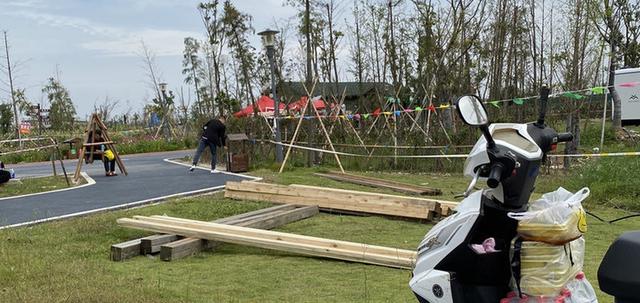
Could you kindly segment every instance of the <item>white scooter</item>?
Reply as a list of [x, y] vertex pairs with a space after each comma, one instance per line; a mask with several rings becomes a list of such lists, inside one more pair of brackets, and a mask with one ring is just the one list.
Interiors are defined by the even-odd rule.
[[[474, 96], [464, 96], [457, 101], [457, 111], [466, 124], [479, 127], [483, 134], [471, 151], [465, 163], [464, 175], [473, 178], [465, 193], [465, 198], [458, 206], [455, 213], [436, 224], [427, 234], [419, 245], [416, 263], [409, 285], [420, 303], [498, 302], [511, 290], [509, 286], [512, 275], [509, 253], [511, 240], [516, 237], [517, 221], [508, 217], [506, 213], [526, 211], [541, 164], [547, 153], [555, 149], [557, 143], [573, 141], [572, 133], [559, 133], [545, 125], [546, 102], [549, 94], [548, 88], [541, 88], [539, 118], [537, 122], [525, 124], [502, 123], [489, 125], [487, 113], [480, 99]], [[640, 271], [625, 270], [620, 264], [620, 257], [612, 256], [610, 269], [605, 269], [607, 281], [600, 280], [615, 290], [614, 297], [634, 287], [640, 290]], [[640, 253], [640, 232], [619, 246], [617, 254], [629, 254], [629, 247], [635, 248], [636, 256]], [[471, 249], [473, 244], [480, 244], [489, 237], [495, 238], [495, 252], [480, 254]], [[486, 180], [489, 188], [471, 193], [478, 180]], [[633, 280], [621, 286], [618, 280], [627, 275]], [[627, 302], [639, 302], [640, 297], [631, 297]]]

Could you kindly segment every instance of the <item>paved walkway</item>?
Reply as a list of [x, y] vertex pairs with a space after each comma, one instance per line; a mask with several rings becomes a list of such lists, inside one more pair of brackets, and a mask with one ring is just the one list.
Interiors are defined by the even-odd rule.
[[[83, 169], [97, 183], [79, 188], [56, 192], [38, 194], [30, 196], [0, 199], [0, 228], [12, 227], [32, 224], [108, 210], [132, 207], [174, 196], [186, 195], [221, 189], [227, 181], [234, 181], [250, 179], [245, 176], [224, 173], [212, 174], [207, 170], [197, 169], [193, 172], [188, 172], [187, 167], [163, 160], [169, 158], [178, 158], [192, 153], [192, 151], [181, 151], [177, 152], [159, 153], [123, 156], [123, 160], [130, 175], [126, 176], [105, 177], [102, 162], [97, 161], [93, 164], [83, 165]], [[52, 175], [51, 163], [39, 163], [35, 164], [12, 166], [16, 171], [18, 177], [25, 176]], [[72, 174], [75, 167], [75, 162], [64, 162], [68, 172]]]

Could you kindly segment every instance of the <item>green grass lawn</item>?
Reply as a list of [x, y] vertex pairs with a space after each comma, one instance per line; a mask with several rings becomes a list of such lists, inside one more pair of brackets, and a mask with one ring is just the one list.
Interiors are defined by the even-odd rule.
[[[115, 220], [122, 217], [163, 214], [194, 219], [211, 220], [266, 207], [271, 204], [258, 202], [241, 202], [225, 199], [219, 194], [172, 200], [167, 203], [129, 210], [98, 214], [93, 216], [43, 224], [32, 227], [0, 230], [0, 302], [413, 302], [414, 298], [408, 286], [411, 271], [318, 258], [300, 256], [279, 252], [228, 244], [220, 246], [216, 252], [205, 252], [179, 261], [163, 262], [156, 257], [137, 257], [124, 262], [109, 261], [109, 245], [150, 234], [146, 232], [116, 226]], [[320, 214], [314, 217], [284, 226], [280, 231], [408, 249], [414, 249], [431, 225], [419, 222], [377, 217]], [[597, 266], [610, 243], [625, 230], [640, 229], [639, 219], [625, 220], [612, 225], [602, 223], [590, 219], [584, 271], [595, 286]], [[458, 175], [422, 175], [369, 173], [370, 175], [441, 188], [444, 192], [443, 199], [449, 199], [466, 188], [467, 180]], [[299, 169], [279, 175], [265, 169], [254, 172], [269, 182], [293, 183], [387, 192], [380, 190], [313, 177], [314, 169]], [[622, 216], [622, 211], [595, 207], [592, 211], [607, 218]], [[600, 302], [612, 302], [611, 298], [599, 293]]]
[[[0, 185], [0, 197], [7, 197], [49, 191], [61, 189], [68, 187], [66, 182], [64, 176], [52, 176], [48, 177], [29, 178], [18, 180], [12, 180], [4, 184]], [[71, 176], [68, 177], [71, 183]], [[72, 182], [70, 186], [74, 186]]]

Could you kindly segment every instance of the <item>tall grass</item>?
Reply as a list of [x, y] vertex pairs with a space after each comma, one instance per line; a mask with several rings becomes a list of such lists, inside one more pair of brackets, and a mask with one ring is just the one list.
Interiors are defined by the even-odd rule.
[[597, 201], [601, 204], [633, 211], [640, 211], [640, 173], [640, 158], [636, 157], [614, 157], [610, 158], [592, 159], [582, 165], [575, 168], [568, 178], [564, 179], [569, 188], [576, 190], [582, 187], [589, 187], [591, 191], [591, 197], [587, 201]]

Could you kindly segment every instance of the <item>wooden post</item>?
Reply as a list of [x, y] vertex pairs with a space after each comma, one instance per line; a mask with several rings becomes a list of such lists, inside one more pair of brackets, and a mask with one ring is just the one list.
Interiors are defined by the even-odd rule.
[[88, 142], [91, 125], [93, 123], [93, 119], [92, 118], [89, 122], [85, 131], [84, 138], [82, 142], [82, 144], [78, 154], [78, 162], [75, 170], [73, 180], [76, 184], [80, 177], [81, 168], [82, 166], [82, 161], [84, 160], [86, 147], [83, 145]]
[[53, 174], [54, 177], [58, 176], [57, 175], [57, 173], [55, 165], [55, 153], [53, 152], [51, 152], [50, 158], [52, 166]]
[[[343, 173], [345, 172], [338, 155], [336, 152], [332, 142], [329, 135], [327, 131], [316, 107], [312, 104], [312, 108], [313, 108], [316, 114], [318, 121], [319, 121], [326, 138], [331, 148], [331, 149], [334, 153], [334, 155], [341, 171]], [[313, 102], [310, 100], [308, 100], [308, 103]]]
[[55, 148], [59, 156], [59, 160], [63, 173], [65, 177], [65, 180], [67, 184], [67, 186], [70, 186], [70, 184], [67, 172], [62, 159], [63, 158], [58, 145], [57, 142], [53, 141], [56, 143], [56, 147]]
[[[302, 111], [292, 138], [290, 144], [287, 149], [287, 151], [284, 158], [280, 168], [279, 173], [282, 173], [283, 171], [289, 156], [292, 148], [295, 143], [296, 138], [301, 125], [304, 118], [304, 115], [308, 106], [310, 102], [308, 101], [305, 105]], [[317, 80], [315, 80], [311, 90], [312, 94], [313, 93], [315, 89], [316, 83], [317, 85]], [[307, 90], [305, 85], [303, 84], [305, 91]]]

